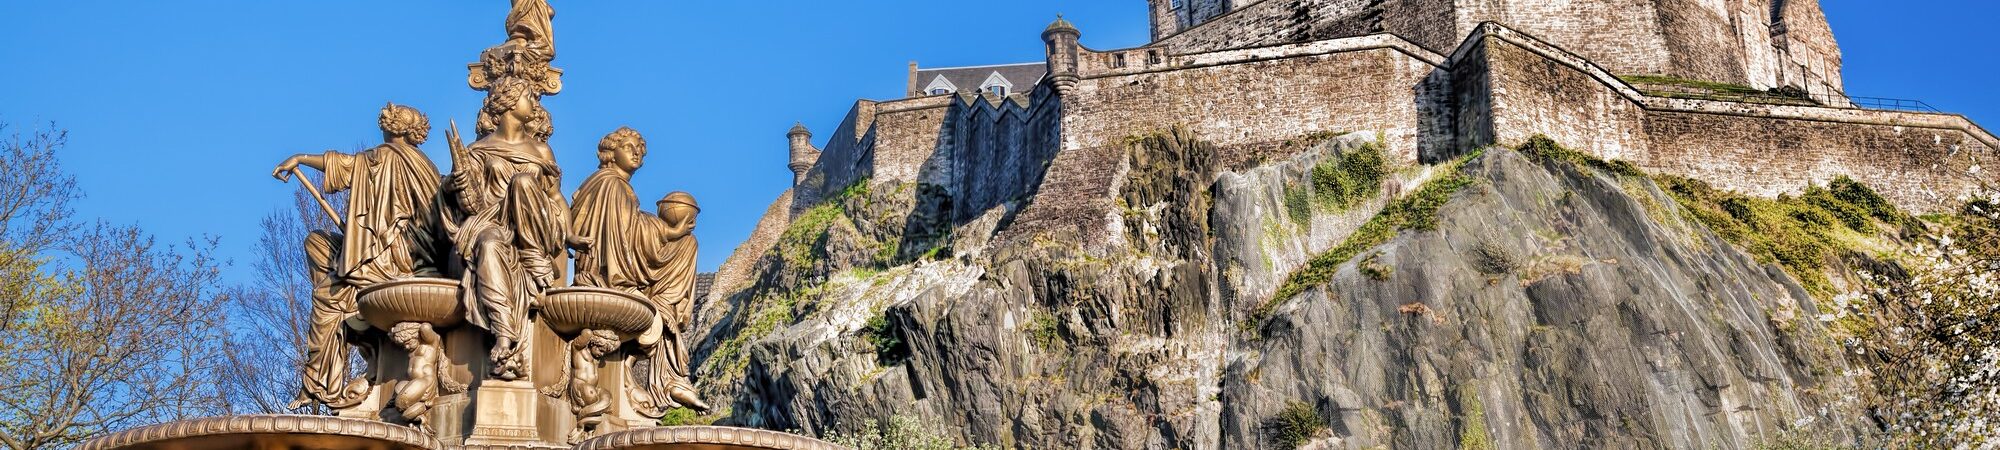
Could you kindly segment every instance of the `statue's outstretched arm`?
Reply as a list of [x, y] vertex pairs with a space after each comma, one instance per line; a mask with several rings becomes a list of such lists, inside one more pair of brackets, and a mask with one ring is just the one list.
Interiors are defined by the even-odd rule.
[[281, 181], [289, 181], [292, 170], [300, 166], [309, 167], [324, 172], [327, 164], [324, 154], [311, 154], [303, 153], [289, 157], [273, 169], [272, 176]]

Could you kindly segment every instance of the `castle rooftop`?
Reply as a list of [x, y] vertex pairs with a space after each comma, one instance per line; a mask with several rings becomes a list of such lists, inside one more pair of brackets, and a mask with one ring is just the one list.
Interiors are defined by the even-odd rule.
[[929, 68], [920, 68], [913, 62], [910, 67], [909, 85], [907, 95], [913, 97], [959, 93], [986, 92], [1005, 96], [1029, 91], [1047, 75], [1047, 68], [1044, 62]]

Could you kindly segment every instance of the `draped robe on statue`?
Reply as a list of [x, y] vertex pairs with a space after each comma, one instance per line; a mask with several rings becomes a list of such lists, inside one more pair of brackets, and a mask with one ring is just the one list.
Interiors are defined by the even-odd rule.
[[325, 192], [349, 191], [344, 233], [316, 231], [306, 239], [307, 258], [312, 267], [314, 303], [302, 376], [304, 395], [339, 408], [359, 400], [346, 378], [349, 371], [346, 335], [342, 322], [356, 312], [355, 291], [382, 282], [415, 276], [437, 276], [441, 257], [437, 195], [441, 178], [434, 164], [416, 147], [397, 144], [385, 144], [355, 155], [327, 152], [324, 156], [326, 176], [322, 188]]
[[454, 173], [454, 183], [463, 204], [468, 198], [480, 203], [452, 231], [452, 239], [468, 263], [461, 282], [468, 321], [498, 336], [520, 342], [532, 296], [539, 291], [533, 283], [538, 280], [552, 287], [560, 280], [563, 225], [567, 208], [557, 190], [560, 175], [552, 162], [528, 148], [476, 145], [468, 149], [464, 166]]
[[657, 415], [674, 405], [668, 391], [677, 386], [689, 388], [684, 331], [685, 323], [691, 312], [695, 275], [694, 240], [691, 234], [670, 240], [671, 226], [658, 217], [641, 211], [627, 174], [608, 166], [592, 174], [577, 191], [572, 205], [571, 229], [574, 234], [594, 240], [597, 244], [577, 256], [576, 285], [619, 290], [645, 297], [653, 307], [664, 325], [661, 340], [648, 349], [647, 359], [650, 366], [639, 384], [649, 398], [637, 398], [638, 407], [650, 415]]

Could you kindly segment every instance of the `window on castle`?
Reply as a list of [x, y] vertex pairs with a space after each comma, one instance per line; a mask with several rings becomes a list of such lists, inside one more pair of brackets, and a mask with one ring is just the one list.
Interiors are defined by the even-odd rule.
[[1161, 59], [1158, 50], [1147, 50], [1147, 65], [1156, 65], [1161, 63]]
[[994, 85], [987, 88], [988, 92], [996, 96], [1005, 96], [1008, 94], [1006, 86], [1000, 85]]
[[1126, 57], [1124, 53], [1117, 53], [1113, 55], [1112, 68], [1124, 68], [1127, 66]]

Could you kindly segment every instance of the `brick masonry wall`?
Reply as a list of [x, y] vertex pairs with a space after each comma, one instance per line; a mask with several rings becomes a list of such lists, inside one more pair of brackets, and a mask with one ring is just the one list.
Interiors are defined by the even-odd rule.
[[[1686, 78], [1742, 84], [1753, 84], [1746, 67], [1748, 45], [1740, 39], [1732, 19], [1732, 6], [1741, 7], [1748, 5], [1741, 0], [1655, 0], [1659, 21], [1658, 28], [1669, 56], [1664, 74]], [[1762, 30], [1768, 35], [1768, 20], [1745, 24], [1747, 28]], [[1762, 46], [1769, 49], [1768, 38]]]

